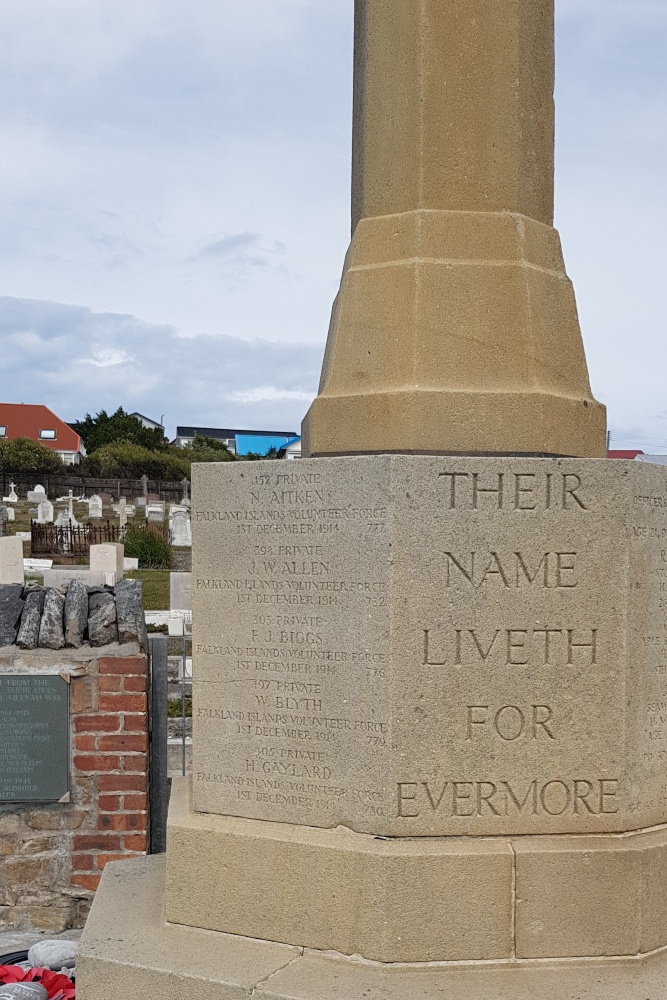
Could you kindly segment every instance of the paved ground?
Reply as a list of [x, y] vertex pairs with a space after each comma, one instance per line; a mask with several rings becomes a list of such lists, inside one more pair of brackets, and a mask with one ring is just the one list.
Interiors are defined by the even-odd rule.
[[82, 929], [72, 929], [59, 934], [55, 934], [47, 932], [37, 932], [33, 931], [17, 932], [0, 932], [0, 956], [19, 951], [28, 949], [30, 945], [42, 939], [51, 940], [62, 938], [69, 940], [78, 940], [82, 933]]

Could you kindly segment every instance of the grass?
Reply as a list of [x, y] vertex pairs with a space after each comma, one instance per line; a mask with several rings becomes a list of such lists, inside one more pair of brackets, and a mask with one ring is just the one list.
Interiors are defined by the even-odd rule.
[[144, 607], [146, 611], [162, 611], [170, 609], [170, 572], [166, 570], [137, 570], [126, 573], [126, 578], [142, 580], [143, 586]]

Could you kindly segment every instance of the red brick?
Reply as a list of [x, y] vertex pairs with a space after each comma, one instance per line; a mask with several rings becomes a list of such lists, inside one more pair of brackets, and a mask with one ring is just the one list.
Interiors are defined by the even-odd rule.
[[95, 862], [92, 854], [76, 853], [72, 855], [72, 869], [75, 871], [93, 871], [95, 868]]
[[96, 747], [97, 739], [96, 735], [81, 734], [75, 735], [74, 745], [76, 750], [81, 751], [94, 751], [98, 748]]
[[123, 685], [123, 691], [129, 693], [138, 692], [142, 693], [147, 691], [147, 679], [143, 676], [130, 676], [124, 678]]
[[98, 869], [103, 870], [106, 864], [119, 860], [123, 860], [128, 856], [124, 854], [99, 854], [96, 860]]
[[147, 808], [147, 794], [127, 794], [123, 796], [123, 809], [127, 811], [145, 811]]
[[107, 675], [103, 675], [98, 678], [98, 685], [99, 691], [107, 693], [111, 692], [115, 692], [117, 693], [121, 691], [122, 678], [119, 676]]
[[77, 885], [90, 891], [95, 892], [99, 885], [101, 875], [73, 875], [71, 879], [71, 884]]
[[97, 833], [93, 834], [87, 834], [75, 835], [73, 839], [73, 851], [86, 851], [95, 850], [110, 851], [119, 850], [121, 846], [119, 835], [112, 833]]
[[123, 716], [123, 730], [129, 732], [145, 732], [147, 729], [147, 719], [146, 715], [136, 715], [132, 716]]
[[76, 732], [91, 732], [96, 733], [101, 731], [110, 732], [118, 731], [121, 721], [118, 715], [111, 715], [101, 716], [96, 714], [80, 716], [74, 719]]
[[128, 851], [145, 852], [147, 845], [147, 841], [146, 834], [134, 834], [132, 835], [127, 835], [123, 837], [123, 849]]
[[127, 832], [136, 832], [145, 831], [147, 826], [147, 817], [145, 813], [134, 814], [128, 813], [116, 813], [112, 814], [103, 814], [99, 816], [97, 825], [99, 830], [109, 830]]
[[100, 792], [123, 792], [127, 791], [142, 792], [146, 790], [147, 784], [145, 775], [135, 774], [122, 774], [118, 775], [106, 774], [102, 774], [98, 780]]
[[130, 674], [147, 674], [147, 657], [109, 658], [104, 657], [99, 659], [99, 670], [100, 674], [121, 674], [125, 675]]
[[125, 756], [123, 760], [123, 771], [128, 772], [145, 773], [147, 770], [147, 755], [142, 753], [131, 756]]
[[100, 751], [135, 752], [145, 752], [147, 748], [147, 734], [128, 735], [122, 734], [121, 735], [107, 736], [101, 737], [100, 742]]
[[119, 795], [99, 795], [98, 804], [100, 811], [105, 812], [115, 812], [119, 810], [121, 801]]
[[109, 755], [105, 756], [99, 755], [80, 755], [74, 757], [74, 767], [80, 771], [91, 772], [101, 772], [117, 770], [121, 767], [121, 758], [116, 755]]
[[146, 712], [146, 696], [138, 694], [128, 695], [119, 694], [121, 695], [100, 695], [99, 700], [99, 708], [101, 712]]

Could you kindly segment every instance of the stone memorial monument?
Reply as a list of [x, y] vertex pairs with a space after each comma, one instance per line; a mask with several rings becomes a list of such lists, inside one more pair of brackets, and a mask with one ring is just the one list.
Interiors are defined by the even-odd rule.
[[566, 276], [553, 219], [553, 0], [489, 4], [486, 0], [356, 0], [353, 238], [332, 320], [319, 395], [303, 424], [304, 455], [295, 472], [278, 462], [193, 467], [193, 775], [172, 785], [166, 858], [108, 868], [82, 941], [76, 983], [82, 1000], [171, 995], [222, 999], [249, 994], [268, 1000], [404, 1000], [662, 1000], [667, 993], [667, 664], [667, 476], [661, 467], [605, 460], [605, 411], [591, 395], [572, 288]]

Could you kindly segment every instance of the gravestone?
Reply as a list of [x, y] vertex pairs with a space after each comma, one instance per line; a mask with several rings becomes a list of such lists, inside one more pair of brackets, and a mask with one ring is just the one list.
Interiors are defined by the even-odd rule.
[[18, 502], [18, 497], [15, 485], [12, 481], [10, 484], [10, 492], [8, 496], [3, 498], [3, 502], [8, 503], [14, 503]]
[[15, 537], [0, 537], [0, 584], [24, 584], [23, 552], [23, 544], [21, 540]]
[[14, 522], [16, 519], [16, 513], [13, 507], [7, 507], [7, 518], [8, 522]]
[[[193, 775], [172, 785], [166, 865], [106, 874], [76, 972], [85, 1000], [104, 996], [104, 974], [133, 996], [140, 978], [158, 995], [179, 984], [179, 995], [224, 997], [248, 991], [270, 998], [406, 997], [423, 999], [660, 1000], [667, 988], [667, 797], [664, 783], [667, 622], [663, 605], [667, 575], [667, 475], [656, 466], [604, 461], [606, 412], [591, 395], [576, 310], [553, 223], [553, 1], [492, 5], [483, 0], [356, 0], [353, 239], [332, 321], [318, 397], [303, 424], [304, 455], [293, 473], [277, 462], [193, 466]], [[104, 960], [111, 939], [117, 956], [131, 944], [131, 960]], [[143, 905], [130, 905], [140, 878]], [[162, 956], [179, 941], [179, 961]]]
[[119, 525], [122, 530], [127, 524], [127, 504], [125, 498], [121, 498], [118, 505], [114, 505], [114, 510], [118, 515], [119, 521]]
[[0, 777], [0, 802], [69, 802], [69, 684], [60, 676], [19, 674], [0, 675]]
[[170, 540], [172, 545], [176, 547], [190, 547], [192, 543], [191, 519], [186, 511], [175, 511], [171, 518], [171, 536]]
[[146, 504], [146, 519], [148, 522], [163, 523], [165, 515], [165, 502], [153, 501]]
[[46, 493], [45, 489], [41, 484], [37, 484], [32, 491], [28, 491], [27, 496], [27, 500], [34, 503], [39, 503], [46, 497]]
[[113, 496], [107, 492], [101, 492], [99, 495], [102, 501], [103, 507], [112, 507], [114, 500]]
[[170, 610], [175, 611], [192, 610], [192, 573], [184, 573], [170, 572]]
[[44, 498], [39, 502], [37, 510], [37, 522], [40, 524], [49, 524], [54, 522], [54, 511], [53, 504], [48, 499]]
[[119, 543], [106, 543], [98, 545], [91, 545], [90, 550], [90, 568], [91, 572], [103, 572], [108, 574], [114, 573], [116, 580], [122, 580], [124, 571], [124, 545]]
[[6, 530], [6, 526], [9, 520], [9, 510], [3, 502], [0, 506], [0, 534]]
[[98, 495], [94, 495], [89, 498], [88, 504], [89, 508], [89, 519], [100, 519], [103, 515], [103, 503], [102, 498]]

